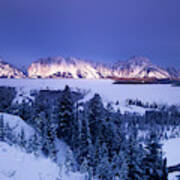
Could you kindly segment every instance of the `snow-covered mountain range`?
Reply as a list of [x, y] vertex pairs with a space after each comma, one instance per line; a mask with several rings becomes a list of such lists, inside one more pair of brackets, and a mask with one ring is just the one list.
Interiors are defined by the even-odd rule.
[[[118, 78], [148, 78], [165, 79], [180, 78], [180, 72], [174, 68], [170, 68], [164, 69], [156, 65], [152, 64], [148, 58], [142, 57], [133, 57], [126, 61], [119, 61], [115, 63], [109, 64], [97, 63], [84, 60], [71, 57], [69, 58], [57, 57], [51, 58], [42, 58], [34, 62], [29, 66], [27, 70], [27, 78], [72, 78], [77, 79], [81, 78], [90, 79], [94, 79], [111, 78], [109, 77]], [[7, 63], [0, 61], [0, 77], [15, 78], [24, 78], [25, 76], [23, 72], [12, 66]]]
[[0, 60], [0, 78], [25, 78], [25, 77], [24, 73], [13, 66], [5, 62], [1, 59]]
[[153, 78], [162, 79], [174, 77], [178, 77], [177, 73], [176, 71], [171, 69], [171, 71], [166, 70], [151, 63], [148, 58], [142, 57], [133, 57], [131, 58], [127, 61], [120, 61], [116, 63], [109, 65], [97, 63], [93, 63], [88, 61], [80, 60], [82, 59], [70, 58], [57, 57], [55, 58], [44, 58], [37, 61], [31, 64], [28, 69], [28, 73], [30, 78], [50, 78], [48, 77], [55, 78], [59, 77], [64, 78], [75, 78], [98, 79], [111, 77], [124, 78]]

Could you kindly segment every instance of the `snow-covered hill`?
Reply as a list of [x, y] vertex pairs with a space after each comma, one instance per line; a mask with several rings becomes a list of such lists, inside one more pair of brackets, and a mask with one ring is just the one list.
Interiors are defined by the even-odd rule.
[[1, 142], [0, 143], [0, 180], [84, 180], [84, 176], [82, 174], [69, 172], [69, 174], [66, 173], [66, 169], [62, 166], [62, 168], [59, 167], [49, 159], [42, 157], [36, 157], [32, 154], [27, 154], [17, 147], [13, 146], [9, 146], [8, 144]]
[[[5, 126], [7, 123], [9, 126], [13, 131], [13, 136], [14, 134], [17, 138], [18, 134], [20, 134], [22, 130], [24, 130], [25, 136], [28, 140], [35, 132], [33, 128], [32, 128], [24, 122], [21, 118], [17, 116], [4, 113], [0, 113], [0, 118], [1, 116], [2, 118]], [[1, 118], [0, 119], [1, 122]]]
[[[0, 142], [0, 180], [38, 180], [70, 180], [68, 179], [75, 180], [84, 180], [84, 175], [78, 173], [74, 173], [67, 169], [65, 163], [68, 156], [69, 147], [65, 143], [61, 141], [57, 140], [56, 145], [58, 149], [57, 156], [57, 164], [50, 159], [44, 157], [44, 156], [40, 151], [38, 158], [33, 154], [27, 153], [25, 149], [19, 147], [21, 146], [15, 145], [11, 146], [4, 142]], [[0, 121], [4, 120], [3, 121], [4, 127], [8, 127], [11, 129], [13, 137], [18, 138], [21, 134], [23, 128], [24, 132], [24, 138], [29, 142], [31, 137], [35, 134], [35, 130], [27, 124], [20, 118], [16, 116], [4, 113], [0, 113]]]
[[152, 64], [149, 60], [149, 59], [142, 57], [134, 57], [130, 59], [127, 61], [114, 63], [113, 65], [109, 65], [94, 63], [88, 61], [80, 60], [82, 59], [70, 58], [57, 57], [55, 58], [43, 58], [31, 64], [28, 69], [29, 78], [75, 78], [98, 79], [111, 77], [124, 78], [156, 78], [158, 79], [171, 78], [171, 76], [168, 71], [164, 69]]
[[0, 59], [0, 78], [25, 78], [25, 75], [22, 73], [24, 72], [22, 72], [13, 66], [7, 63]]

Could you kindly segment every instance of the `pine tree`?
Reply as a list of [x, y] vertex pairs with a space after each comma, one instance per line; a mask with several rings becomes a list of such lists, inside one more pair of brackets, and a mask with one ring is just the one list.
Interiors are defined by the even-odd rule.
[[4, 120], [2, 114], [0, 117], [0, 141], [4, 141], [4, 137], [5, 139], [4, 134], [5, 134], [4, 129]]
[[74, 104], [71, 91], [69, 87], [67, 86], [66, 86], [62, 93], [62, 96], [58, 106], [59, 107], [58, 122], [58, 137], [61, 139], [65, 140], [65, 141], [68, 145], [72, 146], [73, 142], [73, 138], [72, 136], [76, 128], [77, 131], [77, 127], [74, 126]]
[[45, 133], [44, 130], [45, 132], [44, 128], [45, 130], [45, 121], [46, 123], [45, 113], [43, 112], [39, 113], [41, 114], [37, 114], [37, 117], [35, 119], [35, 124], [36, 122], [35, 127], [39, 135], [43, 137]]
[[13, 129], [11, 128], [10, 127], [8, 123], [6, 123], [5, 126], [5, 143], [6, 141], [9, 145], [16, 144], [16, 140], [17, 142], [15, 134], [13, 134]]
[[129, 169], [128, 168], [127, 157], [126, 157], [124, 152], [121, 152], [119, 155], [119, 156], [121, 159], [121, 163], [119, 173], [119, 179], [122, 180], [128, 180], [128, 173]]
[[[82, 164], [81, 162], [80, 171], [82, 174], [87, 174], [89, 167], [88, 168], [88, 163], [86, 158], [84, 158]], [[87, 179], [87, 178], [86, 177], [86, 179]]]
[[26, 148], [26, 144], [27, 142], [25, 136], [25, 132], [23, 128], [22, 127], [20, 134], [18, 136], [18, 142], [21, 147]]
[[143, 149], [141, 145], [139, 143], [137, 139], [137, 131], [134, 129], [128, 140], [127, 145], [127, 156], [128, 174], [128, 179], [131, 180], [139, 180], [143, 179], [143, 169], [141, 164], [143, 156]]
[[93, 98], [89, 101], [88, 110], [88, 116], [90, 132], [92, 137], [92, 143], [95, 144], [96, 140], [96, 139], [99, 135], [99, 130], [102, 124], [104, 110], [104, 106], [103, 105], [102, 100], [99, 94], [95, 94]]
[[68, 148], [66, 155], [65, 164], [66, 170], [66, 174], [69, 174], [69, 172], [74, 172], [78, 169], [76, 169], [77, 165], [75, 161], [73, 156], [73, 152], [69, 149]]
[[112, 179], [113, 175], [111, 169], [111, 165], [109, 161], [108, 152], [108, 150], [105, 143], [103, 143], [102, 147], [98, 147], [100, 148], [99, 151], [98, 155], [100, 159], [95, 169], [96, 169], [96, 170], [95, 174], [98, 179], [103, 180], [107, 180]]
[[49, 129], [47, 138], [47, 142], [49, 143], [48, 147], [49, 151], [49, 155], [52, 160], [56, 162], [57, 160], [57, 156], [56, 141], [57, 137], [56, 136], [56, 132], [55, 134], [56, 130], [56, 126], [53, 125], [55, 124], [51, 124], [50, 126], [49, 124]]
[[32, 135], [29, 139], [27, 143], [27, 152], [30, 153], [34, 153], [36, 157], [37, 156], [40, 154], [42, 147], [42, 145], [40, 141], [37, 133], [34, 133], [34, 135]]
[[31, 123], [31, 107], [28, 101], [30, 100], [24, 99], [23, 99], [21, 104], [19, 106], [18, 110], [17, 115], [27, 122], [30, 123]]
[[87, 124], [86, 120], [88, 119], [83, 118], [82, 121], [81, 130], [80, 141], [80, 145], [78, 149], [77, 159], [80, 165], [83, 161], [84, 163], [84, 160], [88, 160], [86, 159], [87, 157], [89, 144], [88, 137], [88, 133]]
[[[88, 149], [87, 156], [87, 160], [89, 168], [88, 171], [88, 177], [89, 179], [87, 180], [91, 180], [92, 179], [94, 175], [95, 163], [95, 149], [92, 142], [92, 138], [90, 130], [90, 126], [89, 123], [88, 118], [86, 118], [86, 122], [87, 136], [87, 151]], [[84, 117], [88, 117], [88, 112], [87, 114], [88, 110], [87, 112], [88, 108], [88, 106], [85, 106], [85, 114], [86, 116]]]
[[166, 178], [168, 178], [163, 176], [165, 176], [164, 171], [163, 161], [162, 152], [161, 147], [162, 149], [162, 145], [160, 144], [156, 134], [152, 129], [151, 131], [148, 140], [146, 143], [146, 148], [147, 150], [146, 155], [143, 161], [143, 168], [144, 166], [146, 180], [157, 180]]

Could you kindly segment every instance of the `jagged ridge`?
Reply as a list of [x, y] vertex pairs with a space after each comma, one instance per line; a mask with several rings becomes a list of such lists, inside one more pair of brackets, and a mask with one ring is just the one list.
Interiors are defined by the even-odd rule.
[[[42, 58], [32, 63], [28, 68], [28, 73], [27, 77], [32, 78], [72, 78], [77, 79], [81, 78], [90, 79], [94, 79], [111, 78], [109, 77], [118, 78], [145, 78], [168, 79], [180, 78], [180, 72], [174, 68], [170, 68], [164, 69], [156, 65], [152, 64], [148, 58], [142, 57], [133, 57], [126, 61], [119, 61], [115, 63], [109, 64], [97, 63], [71, 57], [70, 58], [58, 57], [52, 58]], [[0, 78], [25, 78], [26, 76], [24, 73], [13, 66], [5, 62], [0, 59]]]
[[28, 74], [30, 78], [75, 78], [98, 79], [111, 77], [124, 78], [155, 78], [160, 79], [171, 78], [171, 74], [166, 70], [157, 66], [152, 64], [149, 60], [149, 59], [142, 57], [134, 57], [130, 59], [127, 61], [122, 62], [118, 62], [112, 65], [108, 65], [86, 61], [80, 59], [72, 58], [68, 58], [66, 59], [62, 57], [58, 57], [54, 58], [47, 58], [41, 59], [31, 64], [29, 68], [28, 69]]

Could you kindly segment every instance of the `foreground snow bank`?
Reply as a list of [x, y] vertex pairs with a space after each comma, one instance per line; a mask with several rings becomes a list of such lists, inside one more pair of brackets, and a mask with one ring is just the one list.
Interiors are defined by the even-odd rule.
[[68, 176], [66, 173], [65, 168], [61, 168], [61, 169], [54, 163], [49, 159], [47, 159], [43, 157], [36, 158], [33, 154], [27, 154], [16, 147], [7, 145], [6, 143], [0, 142], [0, 180], [84, 180], [84, 176], [78, 173], [72, 173], [70, 172]]
[[[175, 165], [180, 164], [180, 157], [179, 153], [180, 149], [180, 138], [175, 138], [177, 139], [171, 139], [167, 141], [164, 142], [163, 151], [164, 149], [165, 155], [167, 158], [167, 164], [168, 166], [172, 166]], [[169, 180], [177, 180], [176, 175], [180, 175], [180, 173], [172, 173], [174, 174], [169, 175]]]

